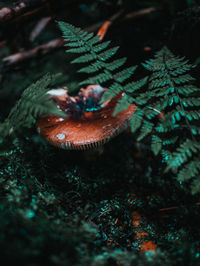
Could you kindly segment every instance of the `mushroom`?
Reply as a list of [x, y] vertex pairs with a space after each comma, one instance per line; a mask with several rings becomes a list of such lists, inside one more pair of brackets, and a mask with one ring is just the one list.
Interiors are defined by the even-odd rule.
[[85, 89], [81, 89], [77, 96], [71, 98], [68, 94], [67, 88], [57, 89], [48, 91], [48, 93], [58, 107], [67, 114], [67, 118], [55, 115], [46, 115], [39, 118], [36, 125], [39, 133], [50, 143], [61, 148], [69, 150], [83, 150], [92, 148], [96, 148], [104, 144], [128, 127], [128, 124], [131, 116], [134, 112], [136, 107], [134, 104], [130, 104], [126, 110], [122, 111], [115, 116], [112, 115], [118, 101], [123, 97], [123, 93], [121, 92], [112, 98], [102, 104], [99, 103], [103, 94], [107, 90], [99, 85], [90, 85]]

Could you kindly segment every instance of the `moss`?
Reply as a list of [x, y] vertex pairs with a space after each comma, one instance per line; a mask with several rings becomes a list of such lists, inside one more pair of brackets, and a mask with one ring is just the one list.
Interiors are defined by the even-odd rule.
[[[184, 256], [189, 256], [194, 263], [198, 257], [199, 247], [197, 234], [198, 230], [198, 208], [194, 203], [196, 199], [186, 194], [181, 189], [175, 188], [173, 182], [163, 181], [161, 185], [156, 179], [156, 169], [154, 161], [150, 170], [148, 164], [144, 165], [143, 157], [133, 160], [138, 152], [134, 142], [130, 143], [130, 135], [125, 133], [115, 139], [105, 146], [104, 154], [92, 161], [86, 161], [82, 152], [66, 152], [41, 143], [34, 143], [32, 139], [25, 139], [6, 156], [1, 159], [1, 197], [0, 214], [1, 224], [0, 243], [5, 261], [11, 265], [18, 262], [22, 265], [42, 265], [46, 262], [50, 265], [116, 265], [116, 261], [120, 261], [124, 265], [161, 265], [175, 265], [173, 261], [183, 261]], [[148, 233], [144, 241], [152, 240], [158, 247], [158, 251], [140, 254], [141, 239], [136, 240], [135, 236], [138, 230], [132, 223], [132, 211], [137, 211], [143, 216], [139, 229]], [[184, 205], [174, 211], [162, 212], [158, 210], [165, 207]], [[187, 224], [192, 214], [193, 226], [188, 229]], [[150, 154], [144, 146], [142, 151], [149, 158]], [[148, 175], [148, 182], [144, 174]], [[179, 194], [179, 203], [176, 199]], [[168, 194], [172, 195], [166, 199]], [[124, 156], [121, 156], [120, 149]], [[167, 189], [167, 193], [163, 192]]]

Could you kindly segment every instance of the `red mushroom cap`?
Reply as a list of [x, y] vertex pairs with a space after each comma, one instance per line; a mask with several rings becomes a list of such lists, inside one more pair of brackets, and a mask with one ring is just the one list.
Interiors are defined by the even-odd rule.
[[[105, 89], [98, 85], [90, 85], [85, 89], [81, 89], [77, 97], [72, 97], [68, 96], [66, 88], [62, 96], [62, 91], [56, 95], [56, 89], [50, 94], [60, 108], [68, 114], [67, 119], [56, 115], [46, 115], [38, 119], [37, 124], [38, 131], [47, 141], [54, 145], [67, 150], [80, 149], [87, 149], [97, 147], [107, 142], [126, 128], [127, 128], [130, 117], [134, 113], [136, 106], [132, 104], [125, 110], [114, 116], [112, 114], [118, 101], [122, 97], [122, 93], [119, 94], [101, 105], [97, 105]], [[63, 101], [63, 96], [65, 94], [67, 100]]]

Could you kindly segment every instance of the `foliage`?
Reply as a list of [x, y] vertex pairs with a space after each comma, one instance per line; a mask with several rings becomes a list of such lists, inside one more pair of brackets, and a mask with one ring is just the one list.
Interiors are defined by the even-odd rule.
[[[89, 78], [81, 82], [81, 84], [99, 84], [110, 83], [103, 99], [111, 98], [121, 91], [124, 91], [123, 96], [116, 108], [113, 115], [127, 108], [129, 104], [134, 103], [138, 106], [136, 111], [130, 120], [130, 126], [133, 133], [140, 128], [138, 140], [140, 141], [149, 134], [151, 138], [151, 148], [155, 155], [160, 154], [167, 165], [167, 170], [172, 169], [173, 173], [177, 172], [177, 179], [182, 182], [186, 180], [198, 178], [200, 171], [199, 162], [199, 146], [196, 138], [200, 133], [198, 122], [200, 115], [199, 111], [200, 104], [198, 91], [200, 90], [193, 84], [194, 78], [187, 73], [195, 66], [188, 63], [188, 60], [174, 56], [166, 46], [158, 52], [157, 52], [154, 59], [147, 61], [143, 65], [146, 69], [152, 72], [150, 76], [142, 79], [136, 82], [127, 82], [137, 67], [131, 67], [123, 69], [126, 59], [122, 59], [110, 60], [115, 54], [119, 47], [108, 48], [110, 41], [99, 43], [99, 37], [88, 33], [65, 22], [59, 22], [67, 48], [67, 52], [82, 54], [71, 62], [88, 64], [78, 71], [90, 74]], [[142, 91], [142, 90], [148, 79], [148, 91]], [[116, 73], [116, 69], [123, 68]], [[193, 188], [193, 192], [198, 192]]]
[[[200, 171], [199, 160], [199, 142], [200, 128], [199, 124], [200, 112], [200, 101], [199, 88], [193, 84], [195, 79], [188, 73], [194, 66], [188, 63], [187, 59], [174, 56], [166, 46], [158, 52], [157, 52], [154, 59], [146, 61], [143, 66], [153, 73], [149, 76], [148, 85], [148, 89], [146, 93], [140, 95], [135, 99], [140, 107], [136, 112], [132, 119], [136, 124], [135, 128], [131, 127], [135, 130], [140, 126], [140, 134], [138, 138], [140, 140], [149, 134], [151, 138], [151, 148], [155, 155], [161, 155], [163, 160], [167, 166], [166, 170], [172, 170], [174, 174], [177, 174], [177, 178], [180, 182], [192, 179], [196, 182], [198, 180]], [[192, 192], [199, 192], [192, 183]]]
[[[126, 58], [112, 60], [119, 47], [109, 47], [111, 41], [99, 42], [99, 36], [96, 36], [92, 33], [88, 33], [68, 23], [62, 22], [58, 22], [66, 42], [67, 52], [74, 53], [80, 55], [71, 62], [83, 64], [78, 72], [88, 74], [90, 77], [82, 81], [79, 85], [92, 84], [104, 84], [108, 85], [107, 90], [104, 94], [102, 102], [123, 91], [123, 96], [120, 100], [113, 114], [114, 115], [125, 109], [132, 103], [136, 104], [137, 108], [130, 120], [130, 126], [133, 133], [139, 129], [138, 141], [149, 135], [151, 139], [151, 148], [155, 155], [161, 155], [162, 159], [166, 166], [166, 171], [172, 170], [180, 182], [193, 179], [193, 192], [199, 192], [196, 180], [200, 171], [199, 162], [199, 152], [198, 137], [200, 133], [200, 129], [198, 125], [200, 100], [199, 102], [198, 88], [193, 84], [194, 78], [187, 73], [195, 66], [188, 63], [188, 60], [174, 56], [166, 46], [155, 54], [155, 58], [147, 61], [142, 65], [148, 70], [152, 72], [152, 74], [138, 81], [129, 81], [137, 66], [124, 68]], [[25, 127], [30, 127], [35, 123], [38, 116], [49, 113], [64, 115], [49, 99], [46, 93], [49, 85], [56, 78], [48, 74], [27, 88], [23, 93], [20, 99], [11, 111], [8, 117], [0, 127], [2, 138], [16, 132]], [[143, 89], [148, 81], [148, 89]]]
[[7, 119], [0, 125], [0, 136], [5, 137], [14, 134], [18, 131], [18, 132], [25, 128], [29, 128], [33, 126], [36, 122], [37, 117], [42, 115], [49, 114], [49, 113], [64, 116], [66, 115], [63, 112], [57, 108], [55, 104], [49, 98], [47, 93], [50, 83], [56, 79], [57, 75], [50, 76], [52, 75], [47, 74], [36, 82], [32, 84], [22, 93], [21, 97], [12, 109], [9, 114]]
[[[58, 22], [63, 34], [64, 39], [66, 42], [65, 46], [67, 46], [67, 52], [80, 54], [82, 54], [71, 62], [74, 63], [79, 63], [87, 65], [79, 69], [79, 72], [89, 74], [89, 78], [81, 82], [80, 85], [91, 84], [107, 84], [107, 91], [104, 93], [101, 101], [103, 102], [113, 97], [123, 90], [124, 95], [117, 106], [114, 115], [121, 111], [127, 108], [128, 105], [133, 102], [133, 98], [128, 96], [129, 93], [139, 89], [146, 83], [146, 79], [136, 82], [126, 82], [129, 80], [136, 69], [136, 66], [134, 66], [123, 68], [127, 58], [114, 59], [116, 60], [111, 59], [116, 53], [119, 47], [114, 47], [108, 48], [110, 44], [110, 41], [103, 42], [99, 43], [99, 36], [96, 36], [92, 33], [88, 33], [84, 31], [77, 27], [65, 22]], [[121, 70], [117, 70], [121, 68]]]
[[[149, 68], [152, 73], [141, 81], [132, 82], [132, 75], [122, 82], [117, 82], [117, 87], [124, 91], [124, 96], [114, 113], [115, 114], [133, 102], [138, 106], [136, 113], [130, 118], [132, 132], [139, 133], [139, 139], [147, 135], [144, 142], [137, 142], [134, 135], [126, 132], [105, 145], [103, 155], [99, 156], [92, 154], [92, 162], [80, 152], [68, 152], [51, 146], [41, 140], [37, 133], [32, 131], [32, 135], [27, 135], [25, 129], [21, 131], [14, 119], [24, 126], [23, 119], [28, 127], [33, 126], [36, 118], [33, 111], [37, 102], [30, 100], [31, 106], [25, 111], [26, 115], [20, 118], [17, 108], [9, 116], [14, 126], [14, 133], [20, 130], [23, 134], [15, 146], [8, 141], [9, 153], [0, 154], [0, 237], [1, 259], [7, 265], [38, 266], [93, 265], [152, 266], [198, 265], [200, 256], [199, 227], [199, 194], [191, 196], [188, 184], [192, 186], [192, 192], [200, 192], [200, 183], [197, 177], [199, 161], [199, 119], [188, 119], [188, 124], [182, 115], [180, 121], [174, 116], [175, 122], [171, 123], [171, 114], [183, 99], [187, 97], [188, 105], [192, 98], [192, 105], [184, 106], [184, 112], [198, 112], [198, 90], [188, 94], [191, 88], [196, 88], [197, 81], [193, 80], [178, 85], [173, 88], [182, 88], [183, 94], [179, 95], [179, 103], [174, 96], [172, 106], [168, 103], [175, 91], [171, 93], [164, 89], [170, 85], [155, 85], [163, 77], [151, 78], [155, 74], [162, 74], [165, 70]], [[59, 36], [53, 20], [32, 43], [29, 39], [31, 32], [44, 16], [52, 16], [60, 20], [69, 13], [70, 23], [89, 27], [95, 25], [122, 11], [121, 15], [111, 24], [105, 36], [120, 44], [120, 52], [128, 57], [128, 63], [136, 65], [150, 57], [156, 51], [166, 44], [179, 53], [187, 55], [191, 60], [195, 61], [199, 51], [199, 9], [197, 0], [176, 1], [172, 0], [121, 0], [67, 1], [62, 0], [58, 5], [56, 1], [45, 1], [47, 8], [34, 10], [23, 15], [19, 12], [7, 23], [2, 23], [1, 32], [1, 58], [20, 52], [26, 52]], [[31, 57], [27, 60], [8, 66], [0, 63], [0, 72], [1, 121], [19, 96], [21, 90], [46, 72], [54, 73], [55, 70], [64, 74], [60, 83], [56, 82], [56, 87], [69, 86], [69, 79], [73, 81], [71, 91], [78, 90], [78, 79], [72, 75], [73, 68], [81, 65], [83, 69], [89, 67], [89, 72], [80, 72], [78, 78], [93, 78], [108, 70], [104, 67], [93, 73], [93, 64], [96, 60], [69, 66], [67, 63], [73, 55], [67, 53], [67, 61], [63, 54], [63, 47], [56, 52], [47, 54], [40, 51], [35, 58]], [[119, 72], [124, 73], [125, 59], [114, 59], [112, 55], [104, 63], [124, 63], [118, 68], [109, 70], [111, 75], [107, 81], [101, 80], [107, 89], [107, 99], [116, 94], [112, 84], [116, 82], [112, 77]], [[160, 55], [143, 65], [151, 67], [150, 61], [162, 65], [168, 61], [170, 52], [165, 47], [164, 56]], [[140, 252], [142, 234], [144, 241], [151, 241], [157, 245], [157, 251]], [[178, 71], [184, 70], [184, 59], [178, 63], [179, 58], [171, 54], [171, 58]], [[139, 78], [144, 77], [148, 71], [142, 67], [132, 72]], [[142, 220], [137, 229], [133, 214], [136, 210], [141, 216]], [[98, 42], [91, 45], [96, 56], [111, 49], [109, 45], [103, 51], [95, 51]], [[37, 94], [40, 102], [40, 85], [31, 89], [31, 96]], [[144, 15], [139, 11], [151, 7], [155, 8], [154, 12]], [[187, 71], [174, 77], [170, 75], [170, 80], [187, 73], [193, 66], [186, 62], [189, 66]], [[19, 101], [17, 105], [23, 114], [23, 101]], [[48, 105], [45, 92], [51, 84], [44, 88], [44, 103]], [[163, 98], [167, 102], [167, 106], [158, 107]], [[7, 4], [18, 1], [6, 1], [0, 5], [2, 9]], [[13, 125], [8, 129], [2, 127], [2, 135], [12, 129]], [[87, 41], [84, 45], [79, 47], [68, 46], [68, 49], [80, 48], [86, 45]], [[91, 52], [78, 53], [79, 57]], [[178, 178], [183, 169], [184, 177]], [[170, 137], [175, 137], [174, 144]], [[134, 17], [138, 10], [140, 15]], [[151, 145], [155, 155], [150, 151]], [[162, 83], [169, 78], [163, 78]]]

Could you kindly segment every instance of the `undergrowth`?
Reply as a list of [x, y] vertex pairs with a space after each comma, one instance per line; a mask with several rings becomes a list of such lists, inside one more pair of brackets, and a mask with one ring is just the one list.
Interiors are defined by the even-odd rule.
[[[138, 135], [137, 138], [140, 142], [145, 136], [150, 136], [151, 141], [149, 143], [153, 152], [162, 162], [164, 166], [161, 169], [161, 176], [167, 171], [171, 171], [172, 175], [175, 175], [179, 182], [187, 181], [191, 183], [192, 193], [198, 193], [200, 188], [199, 181], [200, 166], [199, 165], [199, 149], [200, 151], [199, 138], [200, 130], [199, 125], [200, 111], [199, 88], [194, 85], [194, 78], [188, 73], [194, 66], [188, 63], [187, 59], [174, 56], [170, 50], [165, 47], [155, 54], [155, 58], [143, 63], [143, 66], [153, 73], [138, 81], [132, 81], [132, 75], [138, 66], [124, 67], [127, 58], [113, 59], [119, 47], [110, 47], [110, 41], [103, 42], [99, 42], [99, 36], [96, 36], [92, 33], [88, 33], [68, 23], [63, 22], [59, 22], [67, 48], [67, 52], [80, 55], [71, 62], [78, 63], [82, 66], [78, 72], [85, 73], [90, 76], [79, 83], [81, 85], [100, 84], [108, 88], [103, 97], [102, 102], [111, 98], [120, 92], [123, 92], [123, 97], [119, 101], [113, 115], [125, 109], [132, 103], [136, 104], [137, 108], [130, 120], [130, 127], [132, 132], [137, 131]], [[26, 127], [32, 127], [35, 123], [38, 117], [44, 114], [52, 113], [65, 116], [53, 103], [49, 98], [47, 92], [49, 85], [55, 77], [48, 74], [26, 89], [23, 93], [20, 99], [11, 111], [7, 119], [0, 126], [0, 136], [5, 137], [21, 130]]]
[[[10, 266], [17, 262], [21, 265], [116, 265], [184, 265], [194, 265], [198, 263], [200, 251], [199, 240], [199, 210], [198, 193], [200, 189], [199, 174], [199, 105], [199, 90], [194, 79], [188, 72], [195, 67], [184, 58], [176, 57], [166, 46], [157, 52], [154, 58], [142, 64], [151, 73], [138, 81], [132, 80], [132, 76], [137, 67], [124, 67], [126, 58], [113, 59], [118, 48], [109, 48], [110, 42], [99, 43], [98, 37], [87, 33], [67, 23], [59, 22], [60, 26], [66, 41], [67, 51], [79, 55], [72, 63], [81, 63], [79, 72], [89, 76], [80, 85], [97, 83], [107, 87], [103, 101], [112, 97], [122, 91], [123, 95], [116, 108], [113, 115], [125, 109], [132, 103], [138, 106], [130, 121], [131, 134], [122, 134], [106, 145], [104, 155], [92, 161], [87, 161], [82, 153], [62, 151], [40, 141], [38, 137], [23, 137], [14, 145], [10, 143], [10, 152], [1, 156], [0, 166], [1, 216], [0, 245], [2, 252], [2, 262], [5, 258]], [[46, 94], [54, 77], [48, 74], [27, 88], [11, 111], [7, 119], [0, 126], [0, 135], [3, 140], [10, 135], [16, 135], [26, 127], [33, 127], [38, 116], [49, 113], [63, 115], [48, 98]], [[141, 242], [136, 236], [145, 232], [144, 240], [156, 242], [157, 250], [140, 253]], [[138, 210], [143, 220], [138, 229], [134, 223], [132, 214]], [[146, 137], [145, 144], [140, 142]]]
[[[2, 249], [2, 260], [5, 258], [9, 265], [14, 265], [16, 261], [22, 265], [40, 265], [48, 263], [50, 265], [115, 265], [119, 262], [123, 265], [176, 265], [177, 261], [187, 260], [188, 256], [195, 264], [198, 256], [199, 244], [196, 229], [190, 227], [187, 231], [183, 231], [192, 213], [194, 225], [198, 218], [198, 206], [195, 206], [196, 198], [186, 194], [178, 185], [169, 180], [160, 181], [156, 174], [156, 162], [148, 161], [144, 164], [146, 149], [144, 149], [142, 158], [130, 157], [130, 149], [138, 152], [133, 140], [129, 140], [130, 136], [123, 135], [118, 137], [108, 144], [103, 157], [91, 162], [86, 161], [76, 153], [57, 150], [50, 146], [37, 144], [33, 145], [31, 139], [24, 140], [23, 147], [13, 147], [12, 152], [0, 161], [1, 202], [0, 206], [1, 216], [0, 245]], [[143, 220], [139, 230], [144, 230], [149, 233], [145, 240], [152, 239], [158, 246], [157, 252], [140, 253], [140, 241], [135, 239], [138, 228], [132, 223], [132, 213], [137, 210], [142, 215]], [[181, 207], [167, 216], [158, 209], [175, 205]], [[155, 190], [160, 192], [159, 198], [154, 195]], [[4, 243], [7, 238], [12, 239], [12, 244], [8, 242]], [[120, 148], [123, 153], [123, 158], [118, 151]], [[170, 248], [170, 253], [166, 251], [166, 247]], [[112, 167], [115, 162], [115, 172]], [[121, 148], [123, 143], [131, 146], [125, 145]], [[136, 197], [131, 193], [136, 193]], [[170, 192], [171, 197], [167, 197]]]

